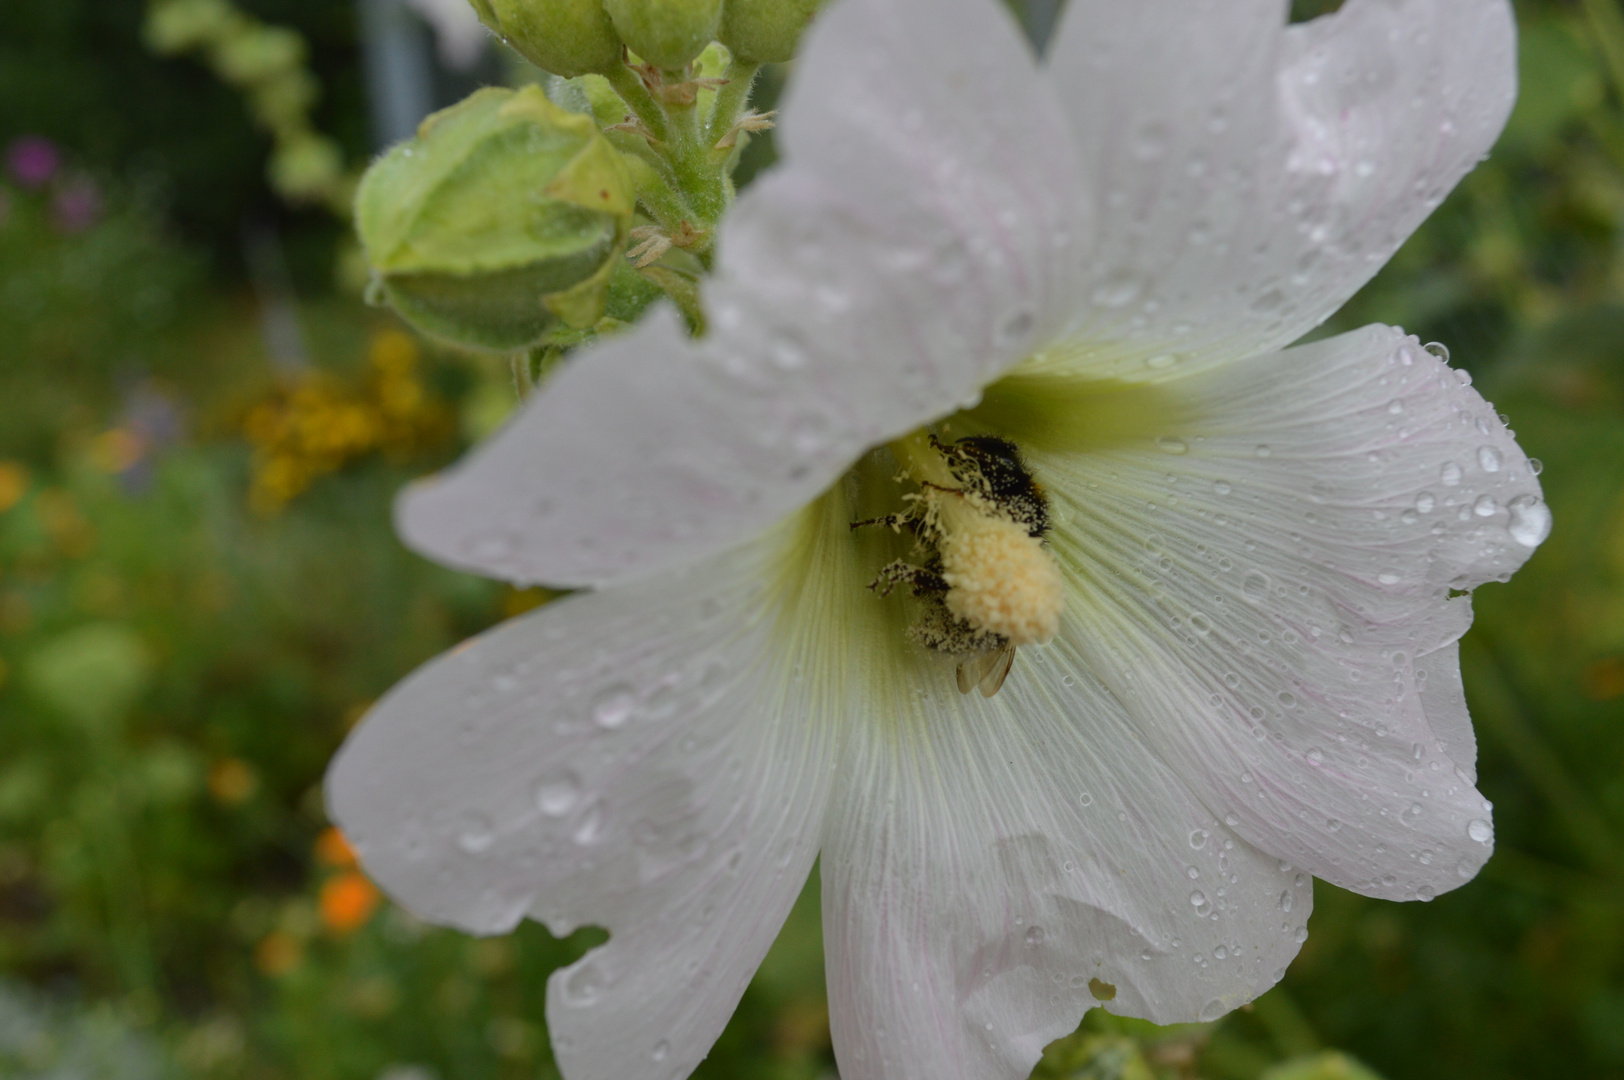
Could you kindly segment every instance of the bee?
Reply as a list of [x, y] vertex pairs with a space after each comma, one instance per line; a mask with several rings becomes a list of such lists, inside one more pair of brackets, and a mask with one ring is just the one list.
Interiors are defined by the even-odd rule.
[[920, 603], [920, 612], [908, 632], [910, 639], [956, 660], [956, 685], [963, 695], [977, 689], [985, 699], [999, 692], [1012, 667], [1017, 645], [1006, 635], [966, 621], [949, 609], [947, 598], [952, 589], [946, 577], [940, 545], [945, 535], [938, 503], [951, 498], [973, 507], [979, 520], [999, 518], [1023, 528], [1030, 537], [1041, 542], [1051, 525], [1046, 495], [1026, 467], [1013, 443], [993, 436], [970, 436], [947, 445], [933, 435], [928, 441], [959, 485], [956, 489], [921, 481], [921, 494], [907, 496], [911, 507], [901, 513], [853, 523], [852, 528], [881, 525], [913, 533], [920, 562], [897, 560], [884, 567], [869, 587], [882, 596], [905, 584]]

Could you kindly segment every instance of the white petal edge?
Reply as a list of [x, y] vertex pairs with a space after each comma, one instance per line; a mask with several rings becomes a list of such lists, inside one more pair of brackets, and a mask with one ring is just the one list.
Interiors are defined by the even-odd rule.
[[1142, 739], [1121, 703], [1088, 672], [1083, 647], [1087, 626], [1069, 616], [1051, 646], [1021, 649], [1001, 693], [991, 700], [956, 693], [950, 662], [920, 659], [911, 678], [891, 680], [870, 698], [876, 715], [848, 740], [823, 842], [822, 876], [831, 1025], [843, 1080], [1023, 1080], [1047, 1043], [1072, 1030], [1091, 1006], [1164, 1023], [1215, 1019], [1273, 986], [1303, 942], [1313, 894], [1310, 877], [1253, 848], [1218, 821]]
[[802, 887], [817, 852], [817, 835], [828, 794], [835, 727], [815, 711], [839, 692], [816, 683], [791, 687], [774, 608], [782, 603], [783, 531], [738, 551], [653, 583], [570, 597], [499, 627], [430, 663], [390, 691], [344, 745], [328, 776], [329, 807], [371, 873], [403, 906], [428, 919], [484, 934], [506, 932], [528, 913], [562, 936], [585, 924], [608, 928], [611, 940], [548, 980], [548, 1017], [556, 1056], [567, 1080], [664, 1080], [687, 1073], [708, 1053]]
[[780, 127], [787, 161], [744, 193], [721, 229], [718, 271], [705, 288], [713, 328], [703, 343], [691, 343], [670, 311], [655, 311], [636, 331], [573, 358], [500, 434], [443, 477], [407, 491], [398, 508], [398, 528], [412, 548], [450, 565], [520, 582], [601, 584], [686, 564], [758, 532], [824, 490], [866, 449], [951, 411], [1061, 324], [1083, 235], [1078, 168], [1060, 108], [1008, 14], [989, 0], [838, 0], [809, 31]]
[[1203, 2], [1071, 0], [1058, 31], [1048, 66], [1077, 134], [1099, 223], [1098, 239], [1070, 338], [1080, 345], [1055, 351], [1055, 362], [1102, 377], [1153, 378], [1175, 362], [1209, 363], [1281, 348], [1330, 316], [1369, 279], [1493, 144], [1516, 98], [1515, 27], [1505, 0], [1348, 0], [1337, 13], [1287, 28], [1283, 0], [1207, 0]]
[[1398, 330], [1372, 326], [1338, 338], [1210, 370], [1172, 384], [1190, 410], [1161, 436], [1085, 454], [1032, 453], [1033, 470], [1050, 487], [1066, 523], [1051, 538], [1071, 581], [1091, 668], [1131, 712], [1145, 741], [1246, 840], [1344, 888], [1391, 899], [1425, 899], [1468, 881], [1491, 852], [1490, 804], [1472, 787], [1474, 750], [1453, 646], [1470, 622], [1470, 601], [1449, 593], [1509, 575], [1544, 537], [1550, 523], [1529, 463], [1491, 407], [1453, 371]]

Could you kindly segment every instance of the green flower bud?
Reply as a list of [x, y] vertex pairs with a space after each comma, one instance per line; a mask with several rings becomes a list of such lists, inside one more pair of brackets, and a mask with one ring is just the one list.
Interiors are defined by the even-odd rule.
[[777, 63], [789, 61], [794, 54], [801, 35], [823, 0], [727, 0], [719, 39], [739, 60], [757, 63]]
[[226, 34], [242, 19], [225, 0], [167, 0], [150, 8], [143, 31], [146, 42], [157, 52], [168, 54], [177, 53], [200, 47]]
[[603, 73], [622, 61], [622, 44], [600, 0], [471, 0], [472, 5], [483, 22], [533, 63], [544, 70], [568, 78], [590, 73]]
[[373, 165], [361, 182], [356, 209], [357, 228], [381, 293], [406, 320], [427, 333], [478, 349], [513, 350], [533, 344], [558, 321], [582, 329], [603, 317], [606, 291], [626, 239], [635, 205], [635, 190], [625, 163], [587, 116], [568, 112], [551, 103], [538, 86], [520, 90], [486, 89], [425, 121], [416, 138], [396, 147]]
[[247, 85], [277, 77], [303, 66], [307, 58], [306, 44], [298, 32], [278, 27], [251, 27], [230, 35], [213, 47], [212, 60], [221, 77], [236, 85]]
[[660, 68], [674, 70], [683, 69], [702, 52], [717, 35], [721, 21], [723, 0], [603, 0], [603, 4], [623, 42], [642, 59]]

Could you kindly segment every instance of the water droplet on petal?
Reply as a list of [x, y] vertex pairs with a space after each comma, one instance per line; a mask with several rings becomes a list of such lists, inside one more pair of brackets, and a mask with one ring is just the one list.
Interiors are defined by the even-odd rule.
[[1474, 819], [1467, 825], [1467, 834], [1470, 839], [1479, 843], [1489, 843], [1493, 837], [1493, 827], [1486, 819]]
[[463, 851], [470, 854], [478, 854], [487, 850], [494, 844], [496, 837], [495, 831], [489, 819], [479, 813], [470, 813], [459, 820], [456, 835], [456, 844]]
[[1176, 455], [1182, 455], [1187, 453], [1189, 449], [1188, 444], [1181, 439], [1170, 437], [1162, 437], [1157, 439], [1157, 445], [1163, 452]]
[[1138, 278], [1126, 273], [1116, 273], [1101, 283], [1093, 290], [1092, 299], [1096, 305], [1109, 308], [1120, 308], [1132, 303], [1139, 295], [1143, 285]]
[[612, 730], [623, 726], [632, 716], [636, 709], [636, 697], [634, 692], [629, 686], [617, 685], [600, 692], [593, 700], [591, 707], [592, 719], [601, 727]]
[[1441, 482], [1447, 486], [1458, 486], [1463, 478], [1463, 471], [1458, 463], [1451, 461], [1446, 461], [1440, 469]]
[[588, 961], [581, 964], [564, 979], [563, 998], [571, 1005], [583, 1007], [592, 1004], [599, 998], [606, 987], [606, 981], [596, 963]]
[[670, 1050], [669, 1044], [663, 1040], [656, 1044], [651, 1053], [652, 1060], [656, 1062], [662, 1062], [668, 1057]]
[[1548, 507], [1534, 495], [1523, 495], [1515, 498], [1507, 505], [1510, 516], [1508, 531], [1517, 543], [1530, 548], [1536, 547], [1548, 537], [1552, 527], [1552, 516]]
[[1220, 999], [1212, 999], [1203, 1006], [1199, 1014], [1199, 1021], [1204, 1022], [1214, 1022], [1228, 1011]]
[[1498, 502], [1492, 495], [1482, 495], [1473, 503], [1473, 510], [1476, 515], [1482, 517], [1491, 517], [1498, 511]]
[[1196, 890], [1191, 893], [1189, 898], [1192, 905], [1196, 907], [1201, 907], [1206, 905], [1208, 901], [1204, 893], [1200, 890]]
[[1025, 942], [1030, 947], [1036, 947], [1042, 945], [1046, 936], [1045, 931], [1041, 927], [1034, 925], [1027, 930], [1025, 936]]
[[1478, 451], [1477, 455], [1479, 464], [1483, 471], [1491, 473], [1497, 472], [1501, 469], [1503, 462], [1502, 454], [1495, 448], [1491, 446], [1483, 446]]
[[1445, 363], [1449, 362], [1451, 354], [1449, 348], [1441, 342], [1434, 341], [1425, 344], [1423, 348], [1429, 353]]
[[534, 793], [534, 800], [538, 810], [549, 817], [562, 817], [574, 807], [580, 796], [580, 783], [574, 773], [567, 769], [546, 776], [537, 783]]

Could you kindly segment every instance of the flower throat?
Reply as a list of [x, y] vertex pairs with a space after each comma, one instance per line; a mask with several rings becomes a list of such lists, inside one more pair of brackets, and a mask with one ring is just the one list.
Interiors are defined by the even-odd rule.
[[1043, 541], [1050, 524], [1048, 501], [1011, 442], [993, 436], [973, 436], [945, 444], [933, 434], [915, 434], [889, 445], [903, 469], [897, 480], [915, 482], [920, 490], [903, 495], [904, 511], [853, 523], [851, 527], [884, 526], [914, 536], [913, 561], [898, 559], [885, 566], [869, 587], [884, 597], [899, 585], [907, 585], [921, 608], [907, 631], [910, 640], [957, 660], [956, 683], [963, 694], [977, 688], [988, 699], [997, 693], [1009, 673], [1017, 646], [1047, 643], [1056, 632], [1064, 600], [1059, 570]]

